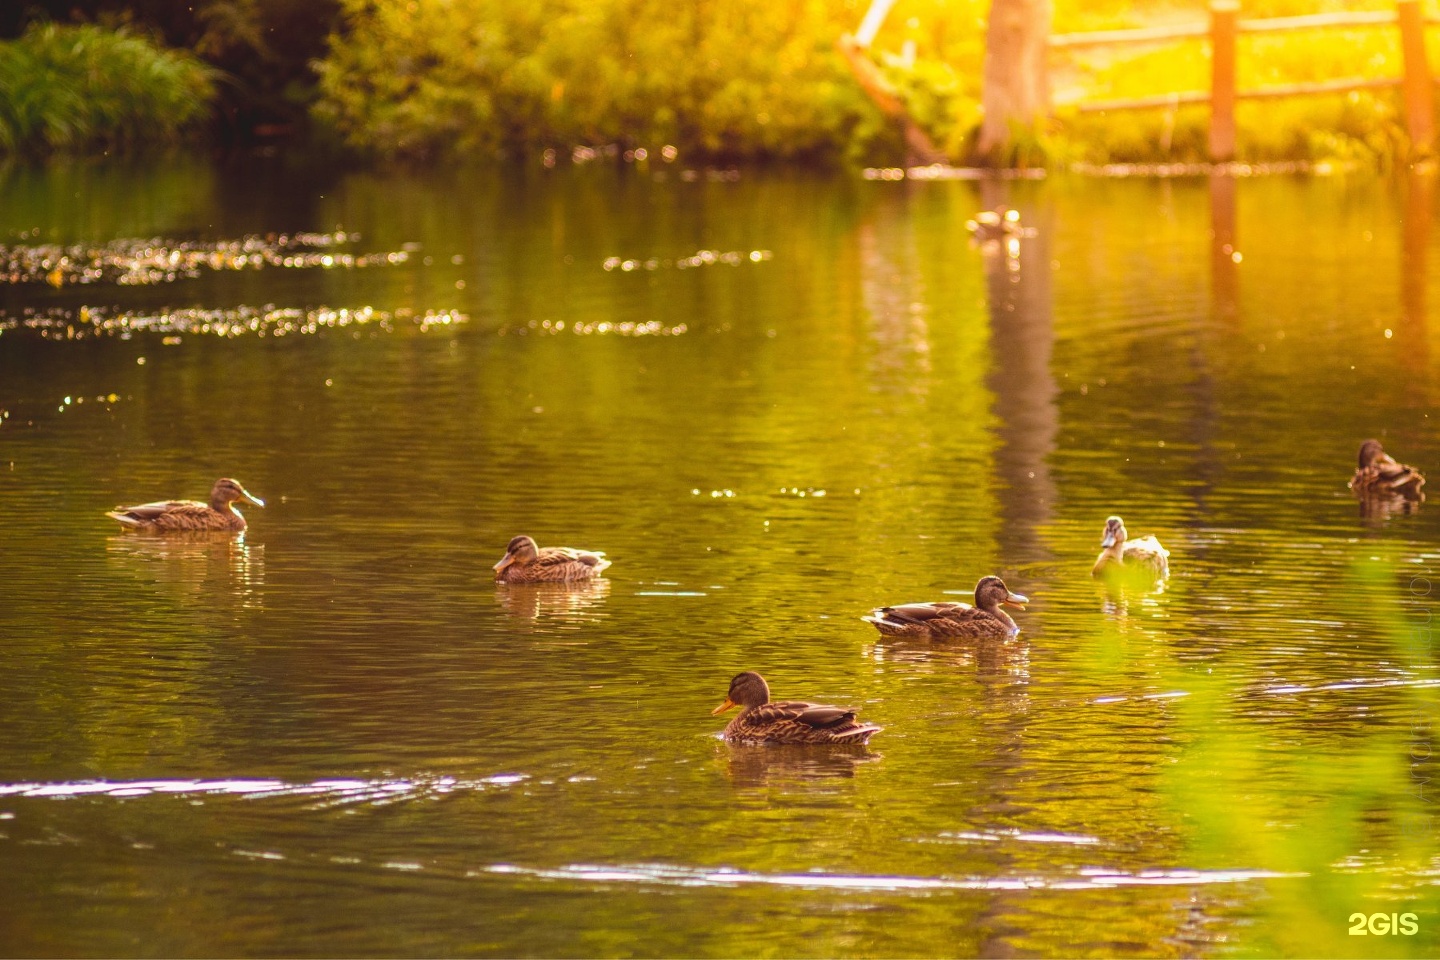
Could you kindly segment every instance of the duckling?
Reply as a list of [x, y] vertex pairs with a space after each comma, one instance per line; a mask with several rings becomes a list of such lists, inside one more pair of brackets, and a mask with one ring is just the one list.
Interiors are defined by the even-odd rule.
[[235, 479], [221, 478], [212, 487], [208, 504], [199, 501], [179, 500], [153, 502], [129, 507], [121, 506], [107, 512], [108, 516], [124, 524], [127, 528], [155, 532], [194, 531], [244, 531], [247, 525], [243, 516], [232, 504], [241, 500], [264, 508], [264, 501], [250, 494]]
[[493, 566], [496, 582], [516, 583], [588, 580], [602, 573], [611, 563], [602, 552], [588, 551], [565, 547], [538, 548], [535, 541], [528, 536], [521, 535], [511, 539], [501, 560]]
[[1424, 484], [1424, 477], [1412, 467], [1398, 463], [1384, 452], [1382, 445], [1372, 438], [1362, 442], [1359, 452], [1357, 469], [1348, 486], [1358, 494], [1369, 496], [1399, 495], [1411, 499], [1424, 499], [1421, 490]]
[[725, 740], [744, 743], [832, 744], [866, 744], [872, 735], [884, 728], [873, 724], [857, 722], [855, 709], [802, 702], [771, 702], [768, 684], [760, 674], [748, 670], [732, 678], [726, 698], [711, 714], [715, 716], [738, 705], [744, 708], [723, 730]]
[[1107, 519], [1102, 540], [1102, 549], [1092, 569], [1092, 576], [1105, 576], [1114, 571], [1125, 570], [1143, 570], [1159, 580], [1168, 575], [1168, 552], [1153, 535], [1131, 540], [1127, 540], [1127, 532], [1122, 519], [1118, 516], [1112, 515]]
[[1025, 231], [1021, 225], [1019, 210], [998, 208], [994, 210], [984, 210], [979, 212], [965, 224], [967, 230], [979, 241], [993, 240], [1011, 236], [1023, 236]]
[[1006, 639], [1018, 633], [1019, 627], [1007, 613], [999, 608], [1002, 604], [1021, 609], [1029, 602], [1027, 597], [1010, 592], [1000, 577], [986, 576], [977, 583], [975, 590], [976, 606], [955, 602], [913, 603], [879, 608], [861, 619], [875, 625], [881, 634], [894, 636], [959, 637]]

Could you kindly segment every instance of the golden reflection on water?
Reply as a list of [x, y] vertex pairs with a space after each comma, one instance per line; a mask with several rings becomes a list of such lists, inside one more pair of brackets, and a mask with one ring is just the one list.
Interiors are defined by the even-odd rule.
[[716, 749], [717, 760], [734, 786], [742, 788], [759, 788], [801, 783], [854, 778], [860, 767], [880, 761], [883, 754], [864, 746], [828, 746], [822, 749], [792, 745], [750, 745], [725, 743]]
[[71, 284], [112, 283], [126, 287], [168, 283], [199, 277], [206, 272], [259, 270], [263, 268], [318, 269], [350, 269], [407, 264], [414, 249], [359, 254], [337, 249], [360, 241], [359, 235], [342, 231], [331, 233], [298, 233], [293, 235], [249, 236], [233, 240], [197, 241], [168, 241], [157, 238], [124, 238], [95, 246], [75, 244], [0, 244], [0, 285], [46, 283], [57, 288]]
[[[1358, 439], [1390, 430], [1404, 449], [1436, 450], [1424, 270], [1435, 251], [1381, 184], [1191, 180], [1158, 184], [744, 183], [555, 182], [455, 181], [359, 174], [296, 214], [311, 223], [357, 222], [388, 251], [414, 236], [445, 256], [372, 270], [204, 270], [192, 289], [216, 309], [268, 301], [277, 280], [295, 303], [366, 303], [420, 317], [457, 295], [469, 321], [435, 336], [189, 337], [162, 349], [160, 328], [81, 338], [6, 330], [0, 365], [6, 396], [3, 580], [10, 608], [0, 692], [14, 791], [1, 790], [0, 873], [12, 877], [23, 953], [121, 953], [160, 930], [167, 952], [336, 953], [678, 953], [939, 955], [1067, 952], [1336, 953], [1345, 912], [1423, 896], [1435, 869], [1434, 830], [1405, 832], [1434, 802], [1435, 656], [1422, 580], [1435, 572], [1436, 517], [1424, 510], [1357, 517], [1342, 485]], [[177, 472], [220, 452], [288, 510], [264, 517], [267, 542], [100, 536], [95, 491], [116, 478]], [[845, 689], [885, 731], [862, 753], [715, 744], [714, 684], [753, 663], [782, 690]], [[915, 642], [877, 637], [857, 614], [888, 598], [935, 597], [993, 572], [1033, 599], [1013, 641]], [[475, 549], [540, 519], [627, 556], [625, 580], [496, 587]], [[1176, 553], [1164, 590], [1112, 591], [1090, 578], [1099, 521], [1134, 512]], [[606, 256], [700, 249], [775, 251], [759, 266], [602, 269]], [[971, 249], [964, 220], [996, 205], [1024, 212], [1018, 248]], [[0, 305], [15, 315], [97, 289], [33, 283]], [[114, 296], [136, 318], [172, 311], [141, 285]], [[435, 881], [471, 883], [460, 908]], [[110, 403], [59, 404], [64, 393]]]
[[161, 588], [173, 596], [202, 597], [206, 603], [228, 605], [236, 601], [241, 608], [262, 609], [264, 605], [265, 569], [265, 547], [248, 541], [245, 534], [222, 531], [177, 531], [164, 534], [142, 533], [122, 533], [110, 536], [106, 542], [107, 557], [134, 578]]
[[1354, 494], [1358, 503], [1359, 516], [1366, 521], [1366, 525], [1373, 528], [1382, 527], [1393, 517], [1405, 517], [1417, 513], [1426, 496], [1422, 492], [1413, 498], [1397, 494], [1389, 495], [1380, 495], [1360, 493]]
[[927, 294], [915, 255], [913, 225], [892, 208], [882, 208], [874, 214], [874, 220], [861, 225], [856, 236], [861, 273], [861, 292], [872, 323], [873, 336], [878, 346], [875, 359], [877, 373], [896, 382], [898, 388], [921, 394], [927, 392], [931, 368]]
[[866, 655], [878, 664], [906, 664], [921, 665], [946, 671], [959, 667], [983, 680], [1002, 678], [1023, 681], [1029, 676], [1030, 648], [1023, 636], [1003, 640], [954, 638], [946, 639], [921, 639], [901, 637], [885, 637], [866, 647]]
[[603, 605], [611, 590], [609, 579], [601, 577], [592, 580], [566, 583], [496, 584], [495, 591], [496, 602], [507, 615], [522, 620], [558, 619], [574, 625], [594, 621], [602, 616]]

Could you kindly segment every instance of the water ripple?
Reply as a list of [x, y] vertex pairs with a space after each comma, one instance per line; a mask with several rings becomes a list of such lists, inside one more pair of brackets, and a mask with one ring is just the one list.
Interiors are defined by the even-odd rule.
[[721, 251], [702, 249], [689, 256], [671, 259], [651, 258], [646, 259], [610, 257], [603, 260], [602, 267], [607, 272], [618, 270], [622, 272], [651, 271], [664, 268], [687, 269], [718, 265], [738, 266], [745, 263], [758, 263], [773, 260], [773, 252], [769, 250], [733, 251]]
[[0, 312], [0, 335], [10, 331], [29, 331], [49, 340], [79, 340], [96, 337], [118, 337], [125, 340], [137, 333], [184, 334], [233, 338], [247, 335], [276, 337], [314, 334], [320, 331], [373, 325], [389, 333], [401, 325], [412, 326], [422, 331], [464, 323], [469, 317], [455, 310], [417, 312], [407, 309], [387, 311], [365, 306], [354, 308], [317, 307], [306, 309], [269, 304], [259, 307], [246, 306], [224, 309], [185, 308], [151, 313], [82, 306], [75, 310], [56, 308], [42, 311], [28, 310], [17, 316]]
[[1253, 870], [1150, 870], [1132, 873], [1094, 868], [1080, 871], [1078, 876], [946, 877], [873, 876], [820, 873], [755, 873], [724, 868], [711, 870], [659, 864], [616, 866], [577, 864], [554, 868], [534, 868], [498, 863], [484, 869], [485, 873], [521, 875], [544, 879], [604, 883], [633, 883], [684, 886], [726, 886], [755, 884], [812, 889], [840, 889], [861, 892], [956, 890], [1079, 890], [1133, 886], [1229, 884], [1261, 880], [1303, 878], [1309, 874]]
[[321, 809], [347, 803], [367, 803], [374, 805], [417, 799], [464, 791], [480, 791], [517, 784], [530, 778], [522, 774], [501, 774], [477, 779], [465, 779], [445, 776], [421, 779], [323, 779], [301, 784], [272, 779], [230, 779], [208, 780], [193, 779], [128, 781], [91, 781], [0, 784], [0, 796], [55, 799], [71, 799], [82, 796], [99, 795], [125, 799], [153, 795], [236, 795], [251, 799], [291, 796], [315, 797], [314, 809]]
[[122, 238], [97, 246], [49, 244], [29, 245], [0, 245], [0, 284], [25, 284], [45, 282], [56, 288], [71, 284], [112, 283], [129, 286], [168, 283], [200, 276], [204, 272], [255, 270], [264, 268], [319, 269], [351, 269], [407, 263], [413, 250], [409, 244], [402, 250], [361, 254], [340, 251], [334, 248], [358, 240], [360, 234], [338, 231], [334, 233], [298, 233], [209, 241], [175, 241], [158, 238]]

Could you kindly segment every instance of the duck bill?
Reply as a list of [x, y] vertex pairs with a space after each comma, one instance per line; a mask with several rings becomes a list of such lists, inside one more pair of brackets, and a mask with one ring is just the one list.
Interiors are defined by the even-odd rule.
[[1026, 605], [1029, 601], [1027, 597], [1011, 592], [1001, 604], [1017, 609], [1024, 610]]
[[508, 552], [503, 558], [492, 567], [497, 576], [516, 560], [514, 555]]
[[712, 711], [712, 715], [718, 715], [738, 705], [728, 697]]
[[1116, 542], [1115, 537], [1113, 533], [1107, 532], [1102, 540], [1102, 548], [1108, 549], [1114, 546]]
[[242, 487], [240, 491], [247, 502], [255, 506], [263, 508], [265, 506], [265, 502], [261, 499], [251, 494]]

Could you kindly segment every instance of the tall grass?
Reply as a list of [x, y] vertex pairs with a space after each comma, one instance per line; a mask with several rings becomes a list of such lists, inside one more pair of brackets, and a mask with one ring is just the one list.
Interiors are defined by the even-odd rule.
[[40, 22], [31, 26], [18, 40], [0, 43], [0, 151], [9, 153], [88, 149], [98, 147], [123, 148], [176, 140], [184, 130], [206, 116], [214, 94], [215, 72], [187, 52], [163, 49], [151, 41], [126, 30], [89, 25], [71, 26]]
[[[1098, 100], [1209, 90], [1210, 53], [1207, 42], [1190, 40], [1163, 44], [1100, 47], [1055, 54], [1051, 62], [1058, 104], [1051, 140], [1063, 159], [1085, 162], [1200, 161], [1207, 157], [1208, 107], [1187, 107], [1090, 114], [1076, 112], [1075, 104]], [[1349, 93], [1241, 102], [1237, 114], [1239, 159], [1256, 162], [1297, 159], [1386, 167], [1402, 161], [1411, 153], [1398, 91], [1363, 90]], [[1399, 77], [1403, 68], [1397, 29], [1337, 29], [1242, 35], [1238, 42], [1238, 86], [1242, 90], [1339, 79]], [[1393, 0], [1370, 0], [1344, 5], [1322, 0], [1245, 0], [1242, 16], [1256, 19], [1342, 9], [1394, 10]], [[1205, 23], [1204, 4], [1192, 4], [1189, 14], [1155, 12], [1153, 21]], [[1440, 33], [1430, 30], [1430, 64], [1440, 63]], [[1138, 25], [1136, 21], [1117, 18], [1100, 24], [1106, 28]], [[1425, 13], [1437, 12], [1429, 2]]]

